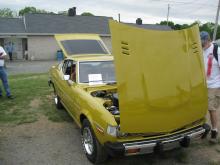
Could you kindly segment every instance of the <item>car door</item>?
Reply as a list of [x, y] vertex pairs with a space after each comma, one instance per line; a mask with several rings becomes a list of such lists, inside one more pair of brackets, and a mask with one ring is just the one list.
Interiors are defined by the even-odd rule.
[[70, 75], [70, 77], [68, 81], [67, 79], [65, 84], [64, 82], [64, 88], [67, 89], [65, 92], [66, 105], [69, 111], [72, 115], [72, 117], [76, 118], [76, 108], [77, 110], [76, 99], [77, 95], [76, 92], [77, 88], [76, 77], [76, 62], [71, 60], [71, 62], [70, 60], [67, 66], [67, 70], [69, 71]]
[[69, 108], [68, 107], [67, 92], [69, 89], [66, 84], [67, 84], [67, 82], [64, 78], [64, 76], [69, 75], [70, 77], [69, 65], [71, 64], [71, 60], [67, 59], [66, 61], [65, 59], [61, 67], [60, 68], [58, 75], [59, 74], [57, 81], [57, 85], [58, 84], [56, 87], [56, 89], [60, 98], [61, 98], [62, 103], [64, 104], [65, 108]]
[[64, 91], [65, 89], [63, 87], [64, 75], [64, 71], [66, 67], [68, 61], [66, 60], [61, 63], [59, 65], [56, 71], [56, 72], [53, 73], [53, 77], [54, 87], [58, 96], [59, 96], [62, 102], [63, 104], [64, 102], [64, 98], [63, 94], [65, 93]]

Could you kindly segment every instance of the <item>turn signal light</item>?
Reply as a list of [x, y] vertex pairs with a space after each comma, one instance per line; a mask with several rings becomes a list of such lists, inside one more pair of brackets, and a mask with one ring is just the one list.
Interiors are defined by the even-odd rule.
[[136, 148], [138, 149], [129, 149], [125, 152], [128, 154], [134, 154], [140, 152], [140, 148]]

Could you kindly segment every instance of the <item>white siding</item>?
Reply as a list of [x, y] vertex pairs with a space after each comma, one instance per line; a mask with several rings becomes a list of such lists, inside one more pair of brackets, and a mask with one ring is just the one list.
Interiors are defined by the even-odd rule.
[[[54, 37], [55, 36], [28, 36], [28, 59], [31, 60], [55, 60], [56, 58], [56, 51], [60, 49]], [[112, 52], [111, 39], [111, 37], [101, 37], [101, 38], [109, 50], [111, 52]]]
[[34, 60], [52, 60], [56, 59], [56, 51], [60, 49], [55, 39], [54, 40], [54, 36], [28, 36], [28, 58]]

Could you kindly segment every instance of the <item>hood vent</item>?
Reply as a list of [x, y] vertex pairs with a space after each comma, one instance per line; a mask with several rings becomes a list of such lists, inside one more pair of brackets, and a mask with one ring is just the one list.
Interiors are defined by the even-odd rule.
[[199, 52], [198, 49], [198, 45], [195, 41], [192, 45], [192, 47], [193, 53], [197, 54]]
[[121, 44], [122, 54], [125, 55], [130, 55], [129, 50], [129, 46], [128, 42], [122, 41], [121, 40]]

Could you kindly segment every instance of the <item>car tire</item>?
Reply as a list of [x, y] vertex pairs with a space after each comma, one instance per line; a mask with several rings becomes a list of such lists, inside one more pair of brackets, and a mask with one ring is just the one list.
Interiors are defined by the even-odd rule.
[[85, 119], [84, 118], [83, 123], [81, 130], [81, 137], [82, 141], [83, 149], [89, 161], [96, 164], [106, 161], [106, 160], [108, 157], [108, 156], [105, 150], [101, 144], [99, 142], [95, 136], [95, 135], [92, 129], [91, 125], [87, 119]]
[[60, 98], [56, 92], [54, 85], [53, 84], [54, 94], [54, 101], [57, 109], [59, 110], [63, 109], [63, 106], [60, 100]]

